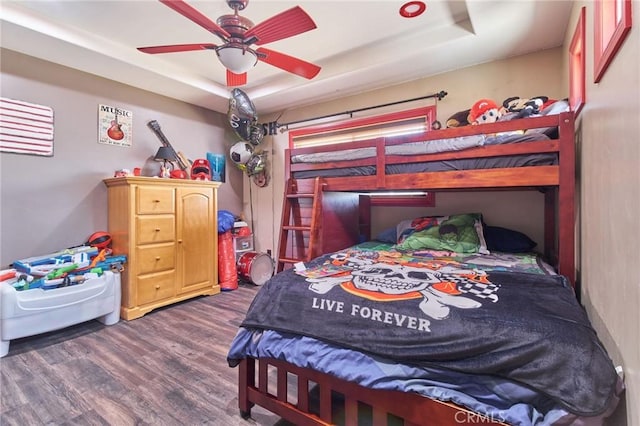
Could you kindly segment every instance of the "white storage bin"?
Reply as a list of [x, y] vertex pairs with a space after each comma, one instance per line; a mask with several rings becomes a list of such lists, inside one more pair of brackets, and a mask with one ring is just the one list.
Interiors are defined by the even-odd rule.
[[236, 261], [238, 260], [243, 253], [255, 250], [253, 249], [253, 236], [251, 235], [245, 236], [241, 236], [233, 235], [234, 246], [234, 250]]
[[65, 287], [47, 290], [40, 288], [18, 291], [10, 285], [4, 284], [0, 286], [0, 358], [8, 353], [10, 341], [14, 339], [30, 336], [55, 330], [86, 321], [96, 319], [106, 325], [112, 325], [118, 322], [120, 318], [121, 288], [119, 272], [105, 271], [101, 277], [87, 280], [81, 284]]

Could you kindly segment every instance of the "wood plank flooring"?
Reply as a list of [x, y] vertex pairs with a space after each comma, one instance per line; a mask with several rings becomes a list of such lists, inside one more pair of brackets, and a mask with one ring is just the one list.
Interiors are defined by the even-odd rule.
[[0, 390], [1, 396], [0, 425], [204, 425], [245, 426], [249, 425], [284, 426], [289, 424], [260, 407], [254, 407], [251, 419], [245, 420], [240, 417], [237, 402], [237, 368], [229, 368], [226, 362], [227, 350], [250, 303], [259, 287], [241, 283], [237, 290], [223, 292], [217, 295], [200, 297], [156, 310], [138, 319], [106, 326], [95, 320], [53, 332], [11, 341], [8, 355], [0, 359]]

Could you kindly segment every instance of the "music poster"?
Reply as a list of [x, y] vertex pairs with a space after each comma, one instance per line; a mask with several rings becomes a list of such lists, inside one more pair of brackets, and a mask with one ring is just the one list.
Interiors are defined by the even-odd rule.
[[119, 146], [131, 147], [132, 143], [132, 127], [133, 112], [116, 107], [100, 104], [99, 106], [98, 129], [98, 143]]

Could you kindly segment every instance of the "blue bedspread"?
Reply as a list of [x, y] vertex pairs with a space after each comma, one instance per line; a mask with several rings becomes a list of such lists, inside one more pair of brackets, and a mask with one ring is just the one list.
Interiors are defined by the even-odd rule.
[[[368, 355], [362, 352], [339, 347], [308, 337], [276, 332], [277, 331], [240, 328], [229, 350], [228, 357], [230, 365], [235, 366], [238, 360], [246, 357], [279, 359], [302, 368], [310, 368], [369, 388], [407, 392], [412, 392], [441, 401], [454, 403], [478, 413], [478, 422], [489, 419], [507, 423], [514, 426], [545, 426], [559, 424], [601, 425], [603, 420], [610, 412], [598, 417], [581, 418], [567, 412], [546, 396], [520, 384], [496, 376], [486, 375], [471, 375], [433, 367], [415, 367]], [[619, 401], [615, 400], [611, 404], [611, 411]]]
[[[617, 378], [613, 365], [570, 287], [562, 276], [474, 269], [453, 259], [413, 258], [386, 251], [354, 248], [318, 258], [307, 267], [316, 274], [306, 278], [290, 270], [277, 275], [261, 287], [241, 326], [249, 331], [274, 330], [286, 335], [306, 336], [332, 346], [359, 351], [366, 356], [417, 368], [433, 369], [450, 373], [498, 378], [521, 389], [534, 391], [537, 406], [548, 416], [552, 407], [560, 407], [570, 413], [581, 416], [595, 416], [605, 413], [615, 398]], [[230, 365], [243, 354], [236, 347], [229, 354]], [[321, 265], [335, 275], [322, 276]]]

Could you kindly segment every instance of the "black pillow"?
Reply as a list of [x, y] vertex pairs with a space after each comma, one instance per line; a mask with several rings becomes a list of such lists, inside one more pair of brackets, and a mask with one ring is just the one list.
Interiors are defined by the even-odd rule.
[[521, 232], [501, 227], [484, 225], [483, 231], [487, 246], [490, 251], [495, 251], [516, 253], [531, 252], [537, 243]]

